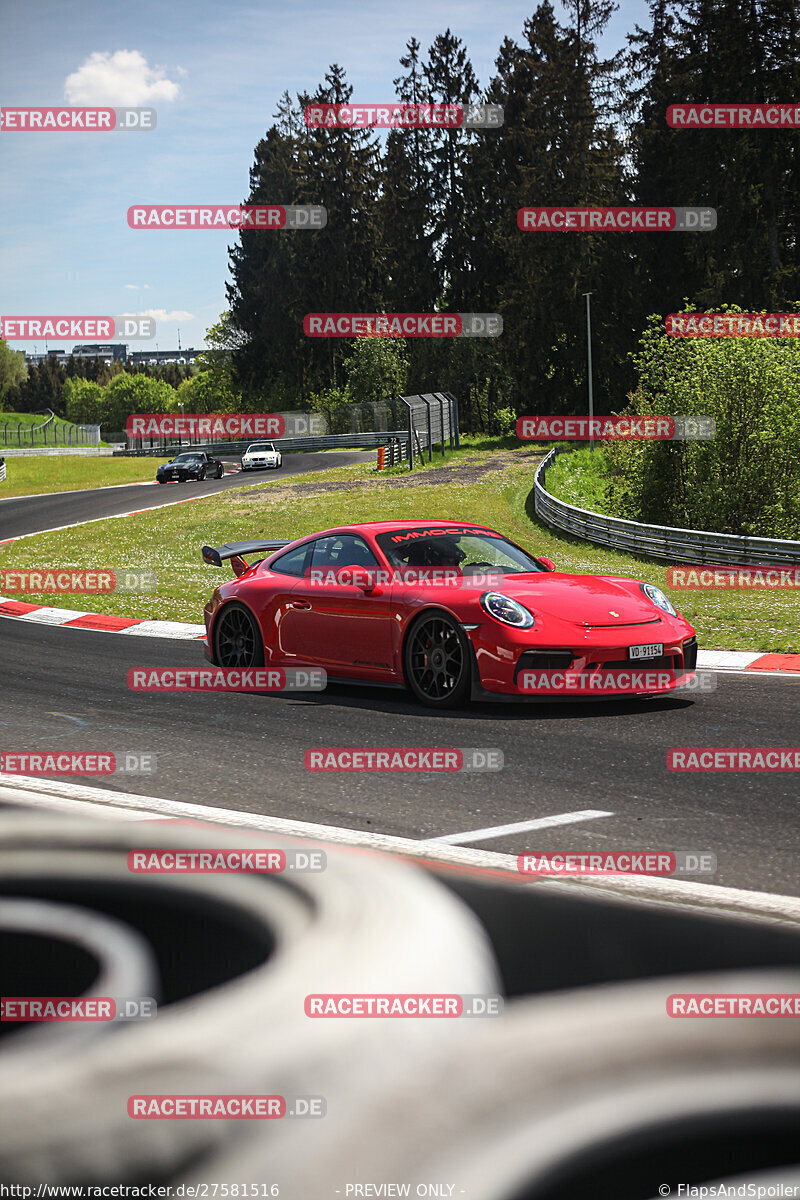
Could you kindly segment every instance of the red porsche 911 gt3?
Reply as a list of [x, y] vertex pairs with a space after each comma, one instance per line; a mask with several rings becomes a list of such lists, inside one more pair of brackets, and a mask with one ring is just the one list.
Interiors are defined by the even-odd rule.
[[[237, 577], [217, 587], [204, 611], [210, 660], [220, 667], [322, 666], [332, 680], [407, 687], [423, 704], [447, 708], [471, 699], [564, 698], [660, 694], [688, 684], [694, 676], [697, 657], [695, 631], [657, 587], [627, 578], [559, 573], [548, 559], [536, 557], [490, 528], [455, 521], [425, 522], [405, 520], [362, 523], [321, 532], [292, 541], [262, 540], [203, 548], [204, 561], [217, 567], [230, 558]], [[243, 555], [270, 553], [249, 566]]]

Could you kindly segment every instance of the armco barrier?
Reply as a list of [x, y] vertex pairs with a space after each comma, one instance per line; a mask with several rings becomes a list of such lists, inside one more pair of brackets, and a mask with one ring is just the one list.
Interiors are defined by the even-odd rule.
[[787, 566], [800, 564], [800, 541], [741, 536], [643, 524], [582, 509], [558, 499], [546, 490], [546, 472], [553, 464], [557, 451], [555, 447], [546, 456], [537, 469], [534, 480], [534, 498], [536, 515], [549, 526], [596, 544], [633, 552], [661, 560], [684, 563], [735, 565], [766, 565]]

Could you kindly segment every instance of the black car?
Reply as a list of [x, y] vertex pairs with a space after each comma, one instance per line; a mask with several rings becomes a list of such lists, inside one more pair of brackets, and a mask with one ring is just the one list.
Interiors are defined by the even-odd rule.
[[190, 479], [195, 480], [203, 480], [210, 477], [219, 479], [223, 477], [224, 471], [223, 463], [204, 452], [194, 451], [181, 453], [167, 463], [158, 467], [156, 478], [157, 483], [165, 483], [171, 481], [185, 482]]

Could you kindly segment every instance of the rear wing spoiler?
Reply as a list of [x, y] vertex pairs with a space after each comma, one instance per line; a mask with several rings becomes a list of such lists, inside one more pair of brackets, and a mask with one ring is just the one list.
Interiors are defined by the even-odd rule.
[[267, 540], [246, 541], [226, 544], [220, 547], [202, 546], [202, 555], [204, 562], [209, 565], [222, 566], [223, 560], [261, 551], [270, 551], [279, 549], [290, 544], [292, 539], [271, 539]]

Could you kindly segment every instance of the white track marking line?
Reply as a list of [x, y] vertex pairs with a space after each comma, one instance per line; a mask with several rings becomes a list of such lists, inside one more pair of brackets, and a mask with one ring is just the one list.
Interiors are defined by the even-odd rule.
[[[0, 803], [40, 808], [53, 807], [71, 799], [78, 802], [80, 812], [119, 820], [132, 813], [147, 820], [157, 816], [233, 826], [341, 845], [358, 846], [468, 868], [501, 871], [519, 878], [516, 856], [385, 835], [181, 802], [29, 777], [0, 775]], [[542, 880], [520, 885], [590, 894], [596, 890], [634, 899], [704, 908], [775, 921], [800, 924], [800, 898], [694, 882], [653, 877], [619, 877], [603, 879], [583, 875], [569, 880]]]
[[565, 825], [584, 821], [613, 816], [612, 812], [601, 810], [583, 810], [503, 825], [436, 837], [428, 840], [433, 843], [455, 845], [501, 837], [507, 835], [525, 832], [531, 830]]

